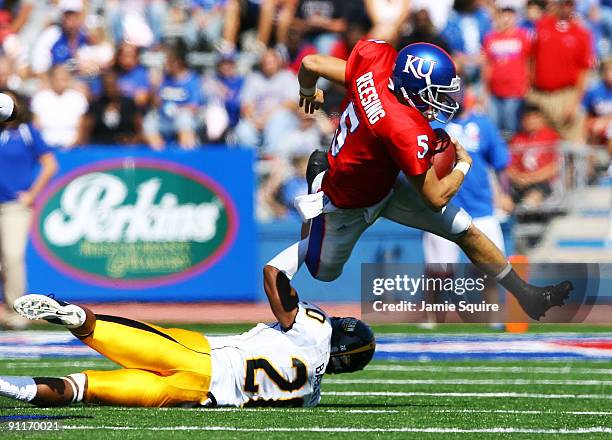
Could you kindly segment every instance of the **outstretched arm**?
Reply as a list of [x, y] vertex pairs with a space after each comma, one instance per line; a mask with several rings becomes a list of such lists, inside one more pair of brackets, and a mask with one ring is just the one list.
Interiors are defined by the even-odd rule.
[[40, 171], [32, 185], [27, 191], [20, 193], [19, 198], [26, 206], [31, 206], [38, 195], [46, 186], [51, 179], [56, 173], [58, 169], [58, 163], [53, 153], [48, 152], [39, 157]]
[[294, 288], [290, 285], [290, 281], [286, 275], [274, 266], [266, 265], [264, 268], [264, 289], [268, 298], [272, 311], [282, 328], [286, 330], [291, 328], [293, 324], [298, 311], [298, 303], [299, 301], [297, 293]]
[[345, 75], [346, 61], [341, 59], [329, 56], [316, 54], [304, 56], [298, 75], [298, 79], [300, 86], [300, 107], [303, 107], [306, 113], [311, 113], [320, 108], [324, 100], [323, 92], [316, 87], [317, 81], [321, 77], [345, 87]]
[[339, 85], [345, 86], [345, 77], [346, 61], [335, 57], [317, 54], [314, 54], [305, 56], [302, 62], [298, 77], [301, 88], [310, 88], [315, 87], [318, 79], [322, 77]]
[[304, 234], [301, 242], [297, 242], [281, 252], [266, 264], [263, 271], [264, 279], [264, 288], [270, 304], [272, 311], [283, 329], [291, 329], [298, 311], [298, 295], [294, 288], [290, 285], [290, 280], [297, 272], [304, 260], [307, 246], [307, 241]]

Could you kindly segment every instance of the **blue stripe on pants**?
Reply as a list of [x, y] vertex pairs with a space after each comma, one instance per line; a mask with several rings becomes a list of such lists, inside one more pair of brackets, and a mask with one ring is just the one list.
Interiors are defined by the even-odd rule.
[[305, 261], [311, 275], [316, 278], [319, 270], [321, 253], [322, 251], [323, 240], [325, 236], [325, 214], [321, 214], [312, 220], [308, 244], [308, 248]]

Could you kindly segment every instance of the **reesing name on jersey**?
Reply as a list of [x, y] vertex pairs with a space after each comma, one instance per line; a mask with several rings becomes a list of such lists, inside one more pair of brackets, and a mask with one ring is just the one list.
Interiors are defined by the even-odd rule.
[[373, 125], [386, 115], [374, 84], [372, 72], [367, 72], [356, 80], [357, 91], [361, 105], [371, 125]]

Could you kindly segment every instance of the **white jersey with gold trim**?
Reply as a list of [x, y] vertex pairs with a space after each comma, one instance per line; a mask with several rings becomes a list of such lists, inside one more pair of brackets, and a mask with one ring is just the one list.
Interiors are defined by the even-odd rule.
[[270, 405], [313, 406], [319, 404], [321, 381], [329, 360], [332, 329], [326, 314], [316, 306], [301, 302], [294, 324], [290, 330], [284, 332], [279, 324], [259, 324], [249, 331], [240, 335], [224, 337], [208, 337], [211, 346], [212, 368], [212, 381], [210, 391], [219, 406], [266, 406]]

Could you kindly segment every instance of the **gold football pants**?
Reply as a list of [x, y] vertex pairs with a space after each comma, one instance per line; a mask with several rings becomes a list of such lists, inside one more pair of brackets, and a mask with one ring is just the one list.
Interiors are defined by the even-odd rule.
[[200, 404], [206, 402], [210, 385], [212, 372], [209, 343], [202, 334], [181, 329], [166, 329], [146, 323], [113, 316], [96, 315], [97, 320], [93, 333], [81, 341], [106, 357], [121, 365], [123, 369], [111, 371], [84, 371], [87, 378], [87, 388], [84, 395], [84, 402], [109, 405], [149, 407], [165, 407], [186, 404]]

